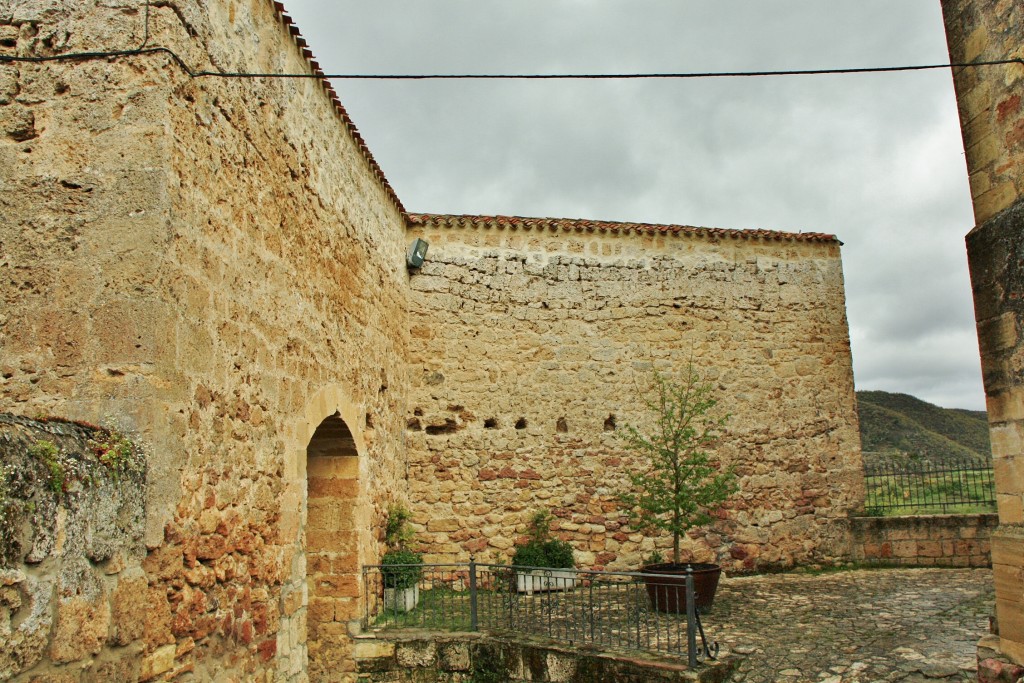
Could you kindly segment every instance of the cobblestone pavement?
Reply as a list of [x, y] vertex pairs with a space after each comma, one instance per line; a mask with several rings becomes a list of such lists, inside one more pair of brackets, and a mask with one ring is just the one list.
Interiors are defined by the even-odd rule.
[[743, 577], [722, 580], [712, 613], [704, 617], [705, 629], [722, 645], [722, 655], [729, 651], [747, 656], [731, 680], [752, 683], [873, 683], [877, 681], [902, 681], [906, 683], [938, 683], [976, 680], [975, 650], [978, 639], [988, 631], [988, 619], [994, 604], [992, 575], [989, 569], [877, 569], [831, 572], [814, 575], [795, 574]]

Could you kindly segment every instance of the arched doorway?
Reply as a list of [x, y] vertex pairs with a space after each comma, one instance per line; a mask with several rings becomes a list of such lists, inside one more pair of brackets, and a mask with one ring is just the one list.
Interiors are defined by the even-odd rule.
[[328, 680], [328, 672], [341, 670], [342, 663], [349, 658], [350, 642], [346, 622], [360, 617], [360, 557], [356, 509], [359, 501], [359, 456], [354, 436], [340, 414], [336, 413], [322, 420], [306, 447], [306, 470], [307, 474], [306, 517], [303, 527], [303, 544], [306, 562], [306, 581], [308, 593], [307, 628], [308, 661], [310, 680]]

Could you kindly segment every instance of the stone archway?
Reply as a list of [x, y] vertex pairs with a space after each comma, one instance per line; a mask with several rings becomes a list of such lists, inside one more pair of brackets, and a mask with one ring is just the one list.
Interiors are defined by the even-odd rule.
[[326, 672], [339, 670], [339, 656], [348, 654], [348, 639], [347, 622], [360, 616], [360, 556], [356, 510], [359, 500], [359, 456], [354, 437], [343, 419], [337, 413], [324, 419], [314, 433], [307, 447], [307, 515], [304, 527], [308, 599], [307, 626], [310, 680], [327, 680]]
[[366, 499], [366, 448], [360, 422], [355, 417], [363, 414], [338, 387], [326, 387], [310, 399], [304, 414], [289, 433], [285, 469], [286, 488], [281, 500], [282, 532], [293, 541], [292, 551], [286, 559], [286, 576], [282, 590], [282, 611], [278, 642], [279, 671], [287, 676], [299, 675], [304, 669], [311, 680], [333, 681], [352, 669], [349, 622], [361, 617], [361, 569], [369, 541], [369, 506]]

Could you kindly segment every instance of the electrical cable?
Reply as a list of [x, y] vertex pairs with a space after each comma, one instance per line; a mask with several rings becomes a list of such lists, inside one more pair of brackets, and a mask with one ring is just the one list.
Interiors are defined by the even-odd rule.
[[858, 74], [908, 72], [945, 69], [970, 68], [1016, 64], [1024, 65], [1024, 58], [1016, 58], [958, 63], [850, 68], [749, 71], [666, 72], [612, 73], [606, 74], [574, 73], [542, 74], [497, 74], [475, 73], [449, 74], [367, 74], [345, 73], [287, 73], [200, 71], [191, 68], [174, 52], [164, 46], [124, 50], [85, 52], [38, 57], [27, 57], [0, 55], [0, 63], [38, 63], [58, 61], [82, 61], [161, 53], [169, 55], [182, 71], [192, 78], [212, 77], [238, 79], [311, 79], [344, 80], [593, 80], [676, 79], [691, 79]]
[[150, 1], [145, 0], [144, 35], [141, 44], [135, 49], [104, 51], [94, 51], [35, 57], [0, 55], [0, 63], [41, 63], [59, 61], [85, 61], [162, 53], [167, 55], [191, 78], [213, 77], [239, 79], [248, 78], [259, 79], [390, 80], [621, 80], [644, 79], [678, 79], [834, 75], [904, 72], [1017, 64], [1024, 66], [1024, 58], [1016, 58], [958, 63], [877, 67], [821, 69], [703, 72], [666, 72], [594, 74], [578, 73], [544, 74], [493, 74], [473, 73], [451, 74], [364, 74], [280, 73], [198, 71], [191, 68], [174, 51], [166, 47], [146, 47], [149, 41]]

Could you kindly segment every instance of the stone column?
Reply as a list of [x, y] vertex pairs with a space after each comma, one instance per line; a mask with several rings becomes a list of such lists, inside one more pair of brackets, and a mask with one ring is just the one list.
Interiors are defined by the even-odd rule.
[[[1008, 65], [954, 69], [954, 76], [976, 222], [966, 241], [969, 259], [991, 434], [1000, 524], [992, 539], [1000, 649], [1005, 657], [1016, 663], [1024, 663], [1024, 451], [1024, 245], [1024, 113], [1021, 106], [1024, 64]], [[942, 0], [951, 62], [956, 63], [1024, 58], [1024, 6], [1010, 0]]]

